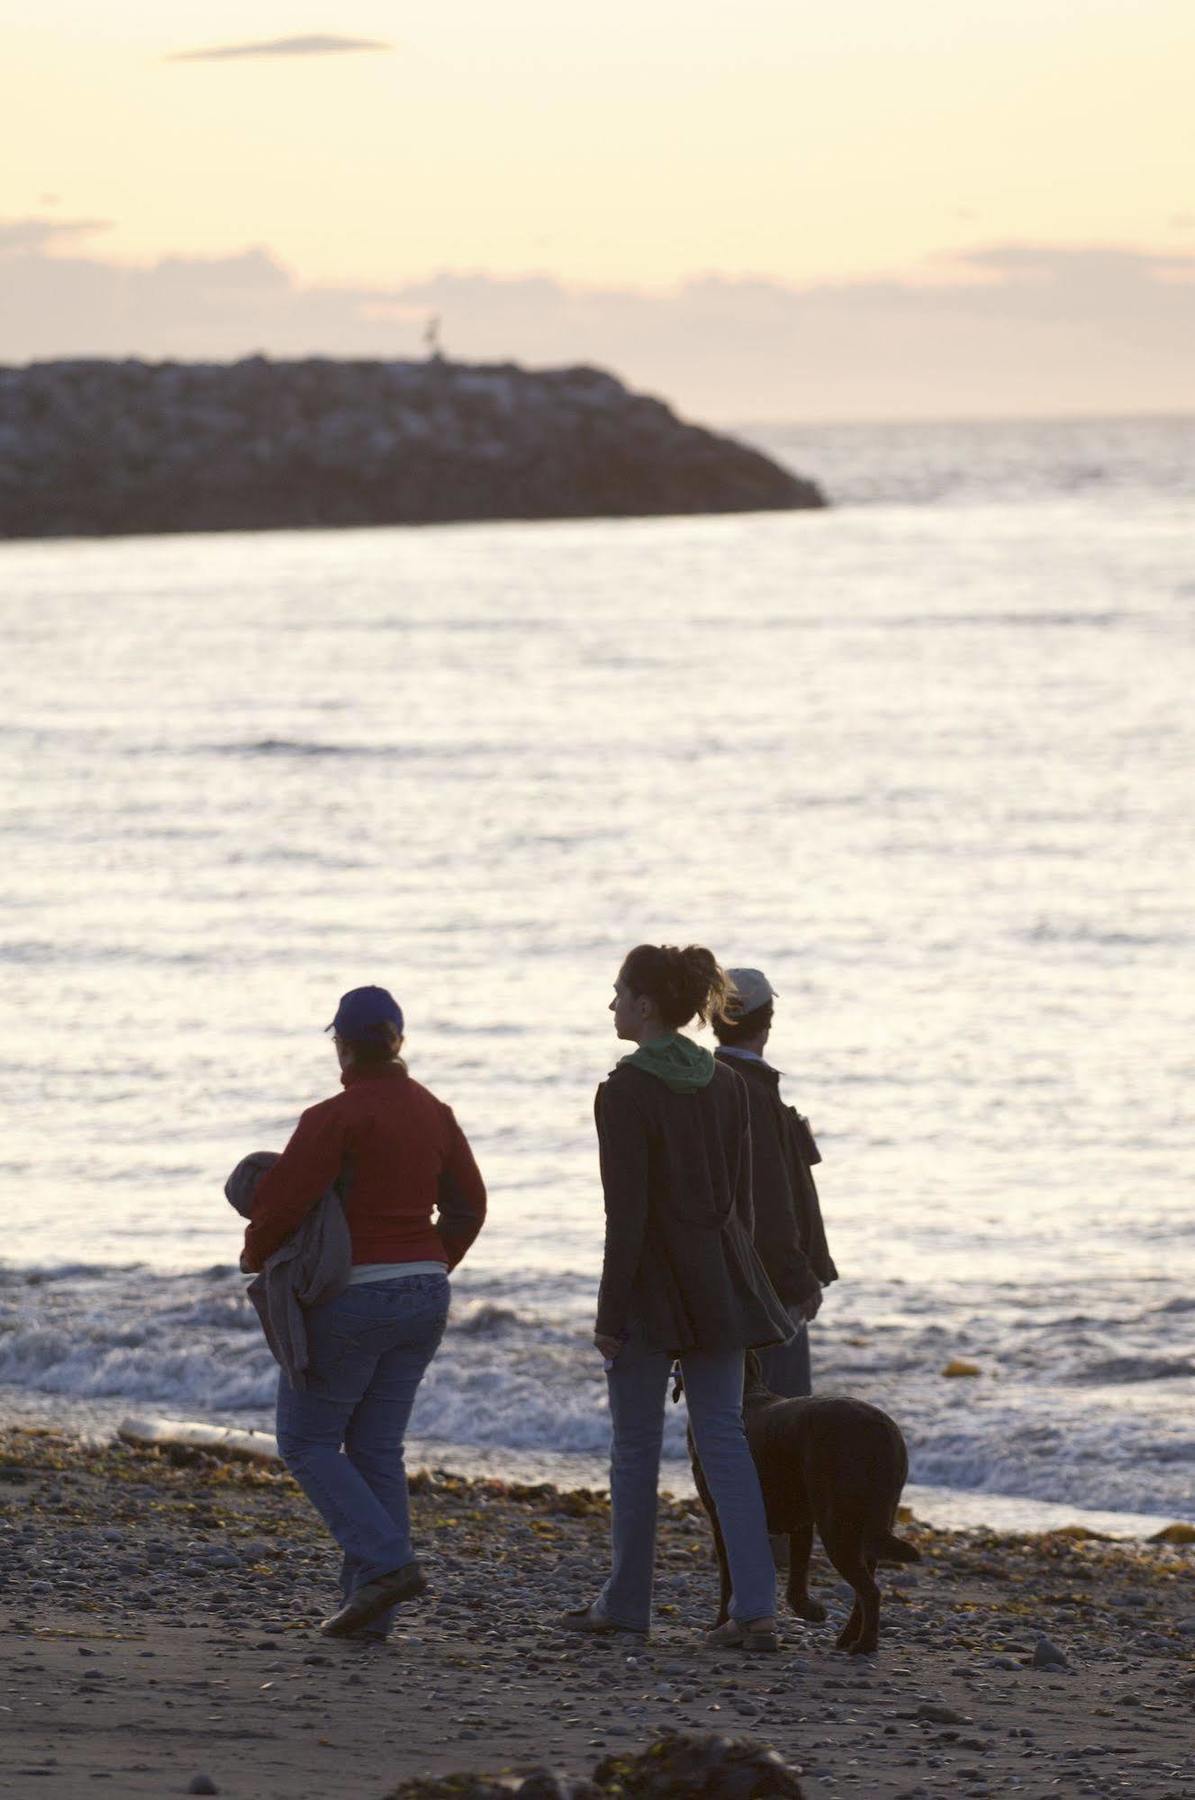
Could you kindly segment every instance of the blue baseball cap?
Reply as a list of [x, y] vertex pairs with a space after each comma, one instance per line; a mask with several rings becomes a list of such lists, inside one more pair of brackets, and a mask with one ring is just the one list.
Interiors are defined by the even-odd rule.
[[393, 1025], [401, 1035], [404, 1028], [404, 1019], [401, 1007], [386, 989], [376, 986], [364, 986], [350, 991], [342, 996], [333, 1021], [326, 1029], [349, 1041], [363, 1040], [377, 1035], [380, 1026]]

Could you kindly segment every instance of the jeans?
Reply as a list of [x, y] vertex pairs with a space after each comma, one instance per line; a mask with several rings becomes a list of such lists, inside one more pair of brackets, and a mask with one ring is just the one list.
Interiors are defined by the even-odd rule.
[[794, 1321], [795, 1335], [782, 1345], [774, 1345], [757, 1351], [763, 1382], [775, 1394], [785, 1398], [810, 1396], [812, 1392], [811, 1363], [808, 1329], [803, 1319]]
[[[442, 1338], [449, 1309], [449, 1282], [444, 1274], [425, 1274], [351, 1286], [333, 1300], [306, 1312], [309, 1359], [306, 1389], [299, 1391], [280, 1373], [277, 1406], [277, 1443], [285, 1464], [322, 1517], [342, 1551], [341, 1592], [346, 1600], [356, 1588], [413, 1561], [403, 1440], [419, 1383]], [[394, 1612], [372, 1622], [368, 1635], [386, 1636]]]
[[[595, 1604], [595, 1612], [624, 1628], [646, 1632], [650, 1624], [657, 1508], [657, 1488], [667, 1386], [673, 1357], [644, 1343], [633, 1331], [607, 1375], [613, 1430], [611, 1466], [612, 1571]], [[758, 1477], [742, 1424], [743, 1351], [715, 1352], [693, 1351], [680, 1357], [689, 1419], [703, 1471], [714, 1499], [726, 1547], [732, 1586], [730, 1616], [746, 1621], [775, 1614], [775, 1571]]]

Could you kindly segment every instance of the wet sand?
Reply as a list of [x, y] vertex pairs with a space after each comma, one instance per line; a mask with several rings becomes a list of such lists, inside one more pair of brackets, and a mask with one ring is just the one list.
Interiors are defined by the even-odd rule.
[[[771, 1746], [800, 1770], [809, 1796], [1132, 1795], [1138, 1800], [1193, 1800], [1195, 1782], [1195, 1547], [1115, 1543], [1078, 1535], [1014, 1536], [901, 1527], [925, 1558], [917, 1568], [884, 1571], [880, 1655], [850, 1659], [831, 1648], [850, 1603], [818, 1552], [811, 1586], [832, 1614], [822, 1627], [783, 1617], [783, 1654], [752, 1659], [703, 1649], [699, 1629], [712, 1618], [717, 1590], [706, 1525], [689, 1501], [664, 1506], [660, 1524], [656, 1627], [651, 1642], [571, 1639], [554, 1628], [555, 1611], [590, 1598], [604, 1571], [608, 1517], [604, 1496], [424, 1474], [413, 1479], [415, 1531], [435, 1592], [405, 1610], [390, 1643], [379, 1649], [322, 1640], [314, 1626], [334, 1602], [336, 1556], [317, 1520], [286, 1474], [198, 1454], [88, 1446], [52, 1431], [0, 1429], [0, 1618], [4, 1675], [0, 1706], [0, 1793], [54, 1797], [185, 1794], [200, 1774], [221, 1794], [255, 1800], [310, 1795], [379, 1800], [405, 1778], [460, 1770], [515, 1771], [546, 1765], [578, 1778], [604, 1753], [640, 1749], [665, 1727], [726, 1733]], [[1043, 1637], [1067, 1660], [1041, 1667]]]

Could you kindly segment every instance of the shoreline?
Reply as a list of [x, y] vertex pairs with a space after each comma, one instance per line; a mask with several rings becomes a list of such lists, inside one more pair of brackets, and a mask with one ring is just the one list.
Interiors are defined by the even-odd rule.
[[703, 1648], [717, 1593], [707, 1526], [693, 1501], [667, 1501], [660, 1507], [655, 1624], [651, 1641], [572, 1639], [554, 1624], [557, 1611], [590, 1598], [607, 1566], [608, 1502], [598, 1493], [419, 1473], [411, 1479], [415, 1541], [433, 1579], [430, 1597], [402, 1611], [395, 1636], [379, 1649], [319, 1638], [315, 1625], [333, 1598], [338, 1558], [320, 1523], [286, 1473], [189, 1450], [86, 1445], [50, 1428], [0, 1428], [0, 1598], [6, 1690], [0, 1792], [38, 1792], [75, 1800], [106, 1779], [122, 1797], [185, 1791], [203, 1773], [219, 1793], [254, 1800], [333, 1790], [344, 1800], [379, 1800], [407, 1777], [552, 1767], [577, 1780], [603, 1755], [643, 1749], [663, 1730], [716, 1731], [770, 1747], [799, 1769], [808, 1800], [843, 1792], [889, 1800], [968, 1795], [1134, 1795], [1135, 1800], [1187, 1800], [1195, 1790], [1195, 1547], [1104, 1542], [1072, 1531], [1035, 1537], [902, 1525], [923, 1562], [879, 1573], [883, 1596], [879, 1656], [853, 1659], [831, 1649], [848, 1604], [818, 1551], [810, 1584], [832, 1612], [828, 1624], [808, 1628], [781, 1610], [782, 1654], [753, 1658]]
[[[918, 1521], [941, 1530], [986, 1530], [997, 1534], [1036, 1535], [1074, 1528], [1114, 1541], [1144, 1544], [1175, 1525], [1195, 1528], [1195, 1515], [1122, 1512], [1022, 1496], [941, 1487], [909, 1481], [902, 1499]], [[406, 1443], [410, 1468], [434, 1469], [465, 1481], [488, 1480], [528, 1485], [548, 1484], [561, 1491], [608, 1488], [607, 1458], [578, 1453], [469, 1446], [412, 1436]], [[0, 1429], [48, 1427], [61, 1430], [82, 1444], [96, 1446], [114, 1440], [122, 1421], [130, 1417], [162, 1423], [182, 1423], [154, 1409], [143, 1410], [127, 1400], [90, 1400], [26, 1393], [0, 1386]], [[661, 1467], [661, 1490], [679, 1499], [689, 1499], [696, 1493], [687, 1461], [665, 1461]], [[263, 1435], [263, 1428], [235, 1423], [226, 1418], [184, 1421]]]

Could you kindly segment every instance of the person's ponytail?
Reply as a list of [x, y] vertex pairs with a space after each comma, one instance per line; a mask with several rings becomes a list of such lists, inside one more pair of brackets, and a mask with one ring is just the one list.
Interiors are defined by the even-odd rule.
[[664, 1025], [677, 1030], [695, 1016], [703, 1023], [724, 1009], [734, 989], [708, 948], [690, 945], [682, 949], [675, 946], [640, 945], [630, 952], [623, 964], [622, 977], [633, 994], [646, 996], [654, 1002]]

